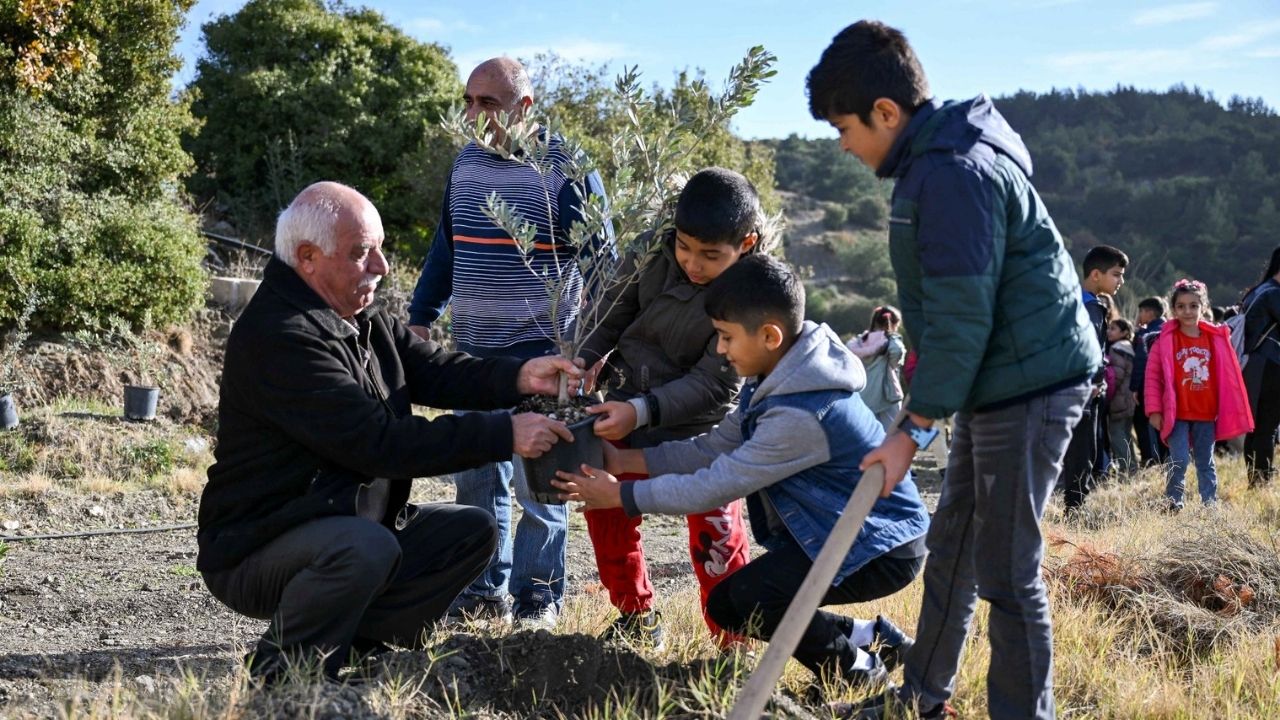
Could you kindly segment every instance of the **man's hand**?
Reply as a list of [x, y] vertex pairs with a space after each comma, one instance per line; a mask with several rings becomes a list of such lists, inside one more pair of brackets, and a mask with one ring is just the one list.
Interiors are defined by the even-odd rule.
[[580, 501], [585, 504], [577, 509], [580, 511], [621, 507], [620, 484], [614, 476], [602, 470], [583, 464], [581, 468], [582, 475], [557, 470], [558, 480], [552, 480], [550, 484], [561, 490], [560, 498], [567, 501]]
[[619, 449], [609, 442], [603, 444], [604, 465], [607, 472], [615, 476], [626, 473], [643, 474], [648, 474], [647, 461], [646, 463], [642, 449]]
[[882, 463], [885, 469], [884, 487], [880, 496], [888, 498], [893, 489], [903, 478], [909, 469], [917, 447], [908, 434], [895, 430], [890, 433], [879, 447], [867, 453], [860, 464], [860, 469], [864, 471], [877, 462]]
[[1163, 413], [1157, 412], [1149, 414], [1149, 425], [1157, 431], [1162, 430], [1163, 418]]
[[573, 436], [564, 423], [549, 418], [538, 413], [522, 413], [511, 416], [513, 431], [513, 451], [518, 455], [528, 458], [536, 458], [549, 450], [556, 442], [558, 438], [573, 443]]
[[570, 394], [575, 394], [580, 386], [584, 373], [582, 369], [583, 360], [571, 361], [559, 356], [544, 356], [529, 360], [521, 366], [517, 380], [518, 391], [524, 395], [537, 394], [556, 396], [559, 392], [559, 373], [567, 373], [569, 380], [568, 387]]
[[618, 440], [628, 436], [637, 426], [637, 416], [635, 408], [630, 402], [616, 401], [610, 401], [598, 405], [587, 407], [586, 412], [590, 414], [599, 416], [594, 425], [594, 432], [597, 436], [609, 440]]
[[430, 327], [421, 325], [411, 325], [407, 327], [411, 332], [423, 340], [430, 341], [431, 337]]

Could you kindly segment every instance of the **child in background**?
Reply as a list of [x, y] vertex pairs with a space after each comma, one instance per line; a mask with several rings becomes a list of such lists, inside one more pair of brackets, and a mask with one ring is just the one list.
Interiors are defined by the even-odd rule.
[[[622, 447], [647, 448], [665, 441], [693, 437], [711, 429], [730, 410], [741, 380], [716, 351], [716, 333], [704, 308], [705, 287], [740, 258], [766, 248], [771, 234], [754, 186], [740, 173], [712, 166], [693, 175], [681, 191], [675, 211], [674, 228], [661, 240], [659, 252], [647, 259], [637, 279], [604, 300], [608, 315], [582, 348], [582, 358], [600, 368], [601, 378], [614, 381], [604, 403], [587, 409], [597, 416], [595, 434]], [[653, 588], [648, 574], [639, 527], [642, 519], [613, 509], [585, 512], [600, 578], [620, 616], [605, 633], [606, 638], [622, 637], [658, 647], [663, 643], [663, 630], [653, 604]], [[748, 543], [739, 500], [687, 516], [691, 557], [705, 609], [708, 593], [721, 579], [747, 563]], [[709, 629], [722, 645], [735, 641], [703, 613]], [[619, 479], [636, 480], [645, 476], [632, 474]]]
[[866, 371], [866, 384], [860, 393], [863, 401], [887, 431], [900, 409], [904, 395], [899, 373], [906, 351], [899, 330], [901, 314], [894, 306], [884, 305], [873, 309], [867, 330], [848, 342], [847, 346], [862, 362]]
[[1213, 505], [1217, 498], [1217, 477], [1213, 450], [1215, 440], [1231, 438], [1252, 431], [1253, 421], [1238, 361], [1226, 328], [1204, 321], [1203, 314], [1209, 303], [1206, 286], [1199, 281], [1183, 279], [1175, 283], [1170, 300], [1175, 321], [1166, 323], [1151, 348], [1146, 371], [1145, 404], [1151, 426], [1160, 433], [1160, 440], [1169, 447], [1166, 491], [1169, 511], [1176, 512], [1183, 508], [1186, 472], [1190, 458], [1194, 458], [1200, 496], [1204, 505]]
[[1114, 318], [1108, 325], [1108, 425], [1113, 466], [1119, 475], [1131, 475], [1136, 468], [1134, 452], [1131, 440], [1132, 422], [1136, 404], [1133, 393], [1129, 389], [1131, 376], [1134, 369], [1133, 324], [1123, 318]]
[[[1107, 435], [1104, 403], [1105, 381], [1105, 370], [1101, 367], [1093, 378], [1093, 390], [1080, 421], [1075, 427], [1063, 461], [1062, 471], [1059, 482], [1065, 488], [1064, 499], [1065, 510], [1069, 515], [1083, 505], [1087, 496], [1105, 468], [1104, 458]], [[1128, 256], [1118, 249], [1107, 245], [1099, 245], [1089, 250], [1082, 263], [1083, 275], [1081, 282], [1083, 303], [1099, 347], [1106, 346], [1106, 328], [1111, 298], [1123, 285]]]
[[1163, 297], [1153, 296], [1140, 301], [1138, 307], [1138, 325], [1135, 329], [1134, 348], [1134, 366], [1130, 384], [1135, 400], [1135, 410], [1133, 422], [1138, 451], [1143, 468], [1162, 464], [1167, 458], [1167, 448], [1158, 441], [1157, 433], [1149, 426], [1144, 403], [1144, 387], [1148, 353], [1150, 347], [1164, 323], [1167, 312], [1167, 302]]

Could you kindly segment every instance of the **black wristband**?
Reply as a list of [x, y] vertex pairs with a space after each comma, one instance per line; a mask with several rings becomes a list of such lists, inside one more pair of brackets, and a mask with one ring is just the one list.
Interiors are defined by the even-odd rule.
[[645, 393], [644, 397], [649, 413], [649, 425], [653, 427], [657, 427], [661, 425], [660, 409], [658, 399], [651, 393]]

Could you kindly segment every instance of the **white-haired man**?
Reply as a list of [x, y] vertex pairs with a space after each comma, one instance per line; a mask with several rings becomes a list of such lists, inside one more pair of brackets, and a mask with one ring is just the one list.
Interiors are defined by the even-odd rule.
[[[567, 244], [571, 226], [582, 219], [581, 203], [588, 194], [604, 195], [603, 182], [594, 172], [578, 187], [560, 170], [570, 158], [561, 138], [553, 135], [548, 138], [547, 160], [558, 169], [544, 175], [516, 160], [488, 152], [475, 142], [467, 144], [456, 158], [448, 180], [440, 221], [409, 309], [410, 328], [426, 338], [429, 326], [452, 304], [452, 335], [458, 349], [478, 357], [512, 356], [530, 358], [556, 352], [549, 335], [553, 324], [567, 332], [576, 320], [583, 280]], [[514, 598], [514, 616], [525, 624], [544, 627], [555, 625], [564, 594], [567, 538], [567, 506], [541, 503], [532, 497], [526, 480], [511, 462], [499, 462], [455, 475], [458, 503], [487, 509], [498, 519], [499, 547], [489, 568], [458, 598], [451, 615], [507, 620], [513, 615], [507, 592]], [[487, 116], [495, 145], [507, 144], [505, 130], [497, 122], [504, 113], [508, 127], [522, 127], [534, 101], [532, 84], [520, 62], [501, 56], [479, 64], [468, 78], [464, 98], [468, 121]], [[497, 195], [537, 228], [538, 239], [530, 259], [535, 268], [554, 268], [557, 262], [571, 278], [553, 319], [543, 280], [526, 267], [513, 239], [482, 212], [491, 193]], [[523, 510], [515, 532], [511, 533], [512, 489]], [[610, 227], [606, 234], [599, 242], [612, 242]]]
[[471, 414], [428, 419], [411, 414], [411, 404], [448, 408], [488, 409], [513, 406], [522, 394], [555, 393], [558, 371], [580, 378], [581, 371], [563, 359], [473, 358], [422, 340], [372, 304], [378, 283], [387, 272], [381, 219], [370, 201], [350, 187], [325, 181], [305, 188], [278, 219], [275, 255], [266, 267], [262, 285], [233, 328], [227, 344], [220, 392], [218, 441], [199, 509], [199, 568], [212, 594], [240, 614], [272, 621], [250, 660], [250, 673], [267, 681], [277, 680], [292, 659], [321, 661], [326, 677], [334, 679], [353, 653], [377, 650], [385, 644], [418, 647], [425, 629], [444, 614], [453, 598], [485, 568], [496, 544], [495, 518], [479, 509], [454, 505], [409, 505], [411, 478], [453, 472], [517, 454], [535, 457], [569, 434], [563, 425], [536, 414]]

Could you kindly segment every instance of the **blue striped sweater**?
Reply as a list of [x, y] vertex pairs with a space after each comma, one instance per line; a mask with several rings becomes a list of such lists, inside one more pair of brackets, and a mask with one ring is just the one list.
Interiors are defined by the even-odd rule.
[[[456, 157], [446, 188], [442, 215], [409, 308], [411, 325], [430, 325], [452, 304], [452, 333], [458, 349], [480, 357], [507, 355], [534, 357], [552, 353], [553, 322], [569, 335], [580, 303], [583, 282], [568, 242], [570, 224], [583, 221], [578, 193], [561, 168], [569, 160], [560, 137], [552, 136], [548, 156], [552, 171], [544, 175], [521, 163], [490, 154], [471, 142]], [[484, 214], [488, 196], [495, 191], [524, 220], [535, 225], [537, 232], [531, 272], [522, 259], [513, 239]], [[550, 304], [541, 273], [557, 273], [557, 264], [570, 278], [554, 322], [550, 317]], [[596, 172], [587, 178], [587, 192], [604, 195], [603, 183]]]

